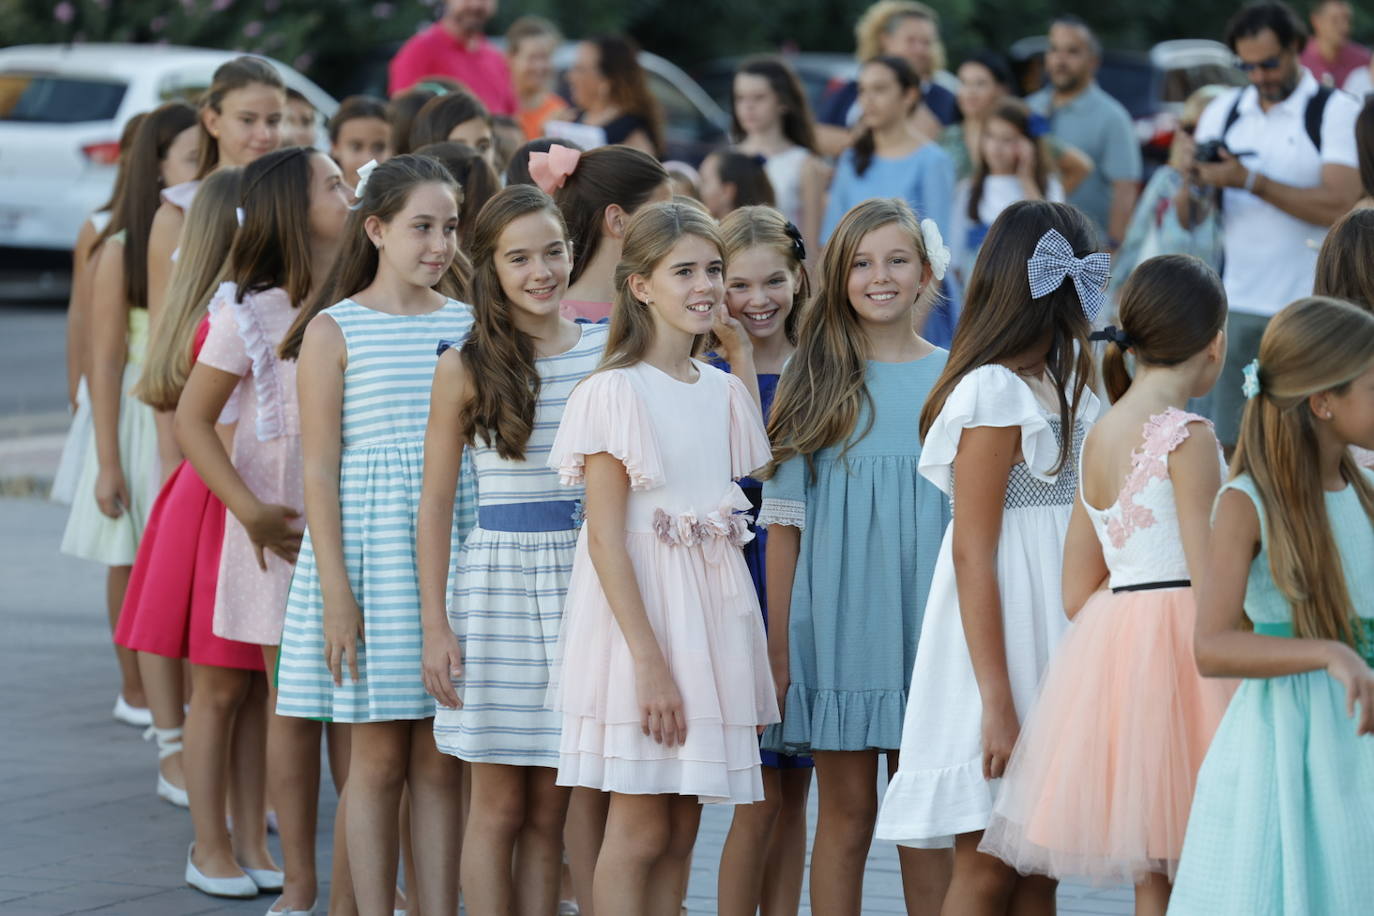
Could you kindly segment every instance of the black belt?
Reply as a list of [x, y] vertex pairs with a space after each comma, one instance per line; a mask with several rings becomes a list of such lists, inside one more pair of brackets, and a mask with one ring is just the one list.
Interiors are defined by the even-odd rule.
[[1113, 594], [1128, 592], [1191, 587], [1191, 580], [1177, 580], [1142, 583], [1122, 586], [1112, 588]]

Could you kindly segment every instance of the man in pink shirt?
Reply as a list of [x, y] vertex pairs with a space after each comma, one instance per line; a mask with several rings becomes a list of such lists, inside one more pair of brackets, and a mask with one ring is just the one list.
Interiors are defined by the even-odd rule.
[[482, 100], [493, 114], [512, 115], [517, 111], [517, 103], [507, 63], [503, 54], [489, 43], [484, 34], [485, 27], [496, 11], [496, 0], [447, 0], [444, 14], [438, 22], [409, 39], [389, 64], [389, 94], [393, 96], [430, 76], [446, 76], [457, 80]]
[[1369, 64], [1371, 59], [1371, 50], [1349, 40], [1353, 10], [1347, 0], [1318, 0], [1309, 15], [1313, 33], [1301, 56], [1301, 62], [1323, 85], [1343, 87], [1350, 73]]

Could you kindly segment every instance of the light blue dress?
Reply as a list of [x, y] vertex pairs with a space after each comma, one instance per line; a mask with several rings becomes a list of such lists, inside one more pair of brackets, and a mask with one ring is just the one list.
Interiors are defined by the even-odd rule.
[[[1374, 736], [1356, 737], [1354, 720], [1347, 715], [1344, 687], [1322, 670], [1280, 677], [1246, 679], [1240, 684], [1201, 767], [1169, 912], [1173, 916], [1278, 916], [1284, 914], [1351, 916], [1374, 910]], [[1340, 554], [1348, 591], [1367, 637], [1374, 634], [1374, 529], [1351, 485], [1325, 495], [1325, 506]], [[1271, 579], [1266, 533], [1261, 550], [1250, 566], [1244, 608], [1259, 634], [1291, 635], [1291, 607]], [[1249, 495], [1267, 532], [1264, 510], [1251, 479], [1244, 474], [1225, 486]]]
[[852, 150], [846, 150], [839, 159], [829, 192], [822, 228], [822, 240], [827, 241], [844, 215], [855, 206], [869, 199], [894, 197], [906, 200], [921, 218], [931, 218], [936, 222], [945, 238], [949, 238], [956, 181], [954, 164], [948, 154], [936, 143], [927, 143], [908, 156], [894, 159], [874, 155], [862, 177], [856, 172]]
[[867, 407], [862, 411], [847, 455], [841, 446], [830, 446], [814, 455], [815, 477], [801, 456], [785, 462], [764, 486], [759, 525], [789, 524], [802, 529], [789, 618], [790, 681], [781, 725], [768, 726], [762, 742], [768, 750], [796, 754], [820, 750], [898, 749], [924, 605], [950, 512], [942, 492], [917, 472], [921, 451], [919, 417], [922, 404], [946, 363], [948, 352], [937, 350], [922, 359], [906, 363], [868, 362], [866, 383], [875, 411], [871, 429]]
[[599, 365], [607, 337], [607, 325], [582, 323], [580, 341], [566, 352], [536, 360], [541, 381], [533, 428], [522, 460], [504, 458], [483, 438], [469, 450], [477, 477], [478, 519], [462, 547], [448, 617], [463, 652], [464, 676], [454, 683], [463, 705], [457, 709], [438, 708], [432, 730], [439, 750], [470, 762], [523, 766], [558, 767], [561, 715], [544, 705], [581, 523], [583, 490], [561, 485], [558, 472], [546, 464], [571, 391]]
[[[322, 312], [336, 321], [344, 337], [347, 353], [342, 406], [342, 447], [339, 476], [343, 554], [350, 585], [363, 616], [364, 634], [358, 649], [359, 681], [353, 681], [345, 664], [342, 686], [335, 687], [323, 656], [323, 596], [308, 523], [288, 598], [278, 671], [278, 714], [353, 723], [424, 719], [434, 715], [435, 704], [424, 688], [421, 673], [422, 635], [415, 542], [430, 394], [441, 341], [462, 340], [473, 323], [469, 307], [452, 299], [433, 312], [420, 315], [387, 314], [346, 299]], [[454, 554], [475, 519], [475, 490], [468, 462], [456, 497], [453, 533]]]

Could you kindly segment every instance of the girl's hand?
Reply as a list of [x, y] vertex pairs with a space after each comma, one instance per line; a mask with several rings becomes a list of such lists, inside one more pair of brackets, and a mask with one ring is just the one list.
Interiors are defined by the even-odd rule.
[[112, 519], [116, 519], [122, 516], [131, 502], [127, 483], [121, 467], [117, 465], [100, 467], [95, 485], [95, 497], [98, 507], [103, 514]]
[[463, 675], [463, 660], [461, 647], [456, 635], [451, 629], [445, 627], [441, 630], [428, 628], [424, 629], [422, 656], [422, 673], [424, 685], [427, 691], [443, 708], [454, 709], [461, 708], [462, 703], [451, 681]]
[[739, 321], [731, 315], [723, 302], [716, 304], [713, 310], [713, 331], [723, 350], [726, 359], [732, 365], [746, 354], [752, 359], [752, 339]]
[[293, 523], [300, 517], [300, 512], [288, 506], [260, 503], [252, 513], [241, 521], [252, 543], [258, 565], [263, 572], [267, 568], [264, 550], [274, 553], [289, 564], [295, 564], [302, 540], [302, 529]]
[[363, 620], [361, 611], [350, 589], [346, 589], [343, 597], [337, 600], [325, 600], [323, 614], [324, 656], [335, 686], [342, 686], [342, 673], [344, 662], [347, 662], [351, 678], [355, 684], [359, 681], [358, 660], [358, 645], [363, 642]]
[[1356, 719], [1356, 732], [1358, 736], [1374, 733], [1374, 671], [1350, 646], [1333, 641], [1331, 658], [1325, 670], [1346, 688], [1347, 714]]
[[1036, 153], [1034, 142], [1028, 138], [1022, 137], [1016, 141], [1016, 167], [1017, 175], [1024, 180], [1034, 181], [1036, 177], [1035, 171]]
[[1008, 702], [1005, 706], [991, 707], [984, 705], [982, 716], [983, 774], [985, 779], [1001, 778], [1004, 774], [1019, 733], [1019, 722], [1013, 706]]
[[671, 747], [684, 744], [687, 731], [685, 713], [680, 693], [665, 662], [660, 657], [652, 662], [636, 665], [636, 690], [641, 712], [641, 727], [644, 735], [652, 737], [655, 742]]

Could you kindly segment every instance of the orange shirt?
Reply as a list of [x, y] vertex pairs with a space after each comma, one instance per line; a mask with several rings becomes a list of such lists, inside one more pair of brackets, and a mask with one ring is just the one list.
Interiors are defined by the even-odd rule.
[[568, 111], [571, 107], [569, 103], [554, 93], [548, 93], [541, 104], [534, 108], [520, 110], [515, 117], [529, 140], [544, 136], [543, 128], [545, 123], [556, 115]]

